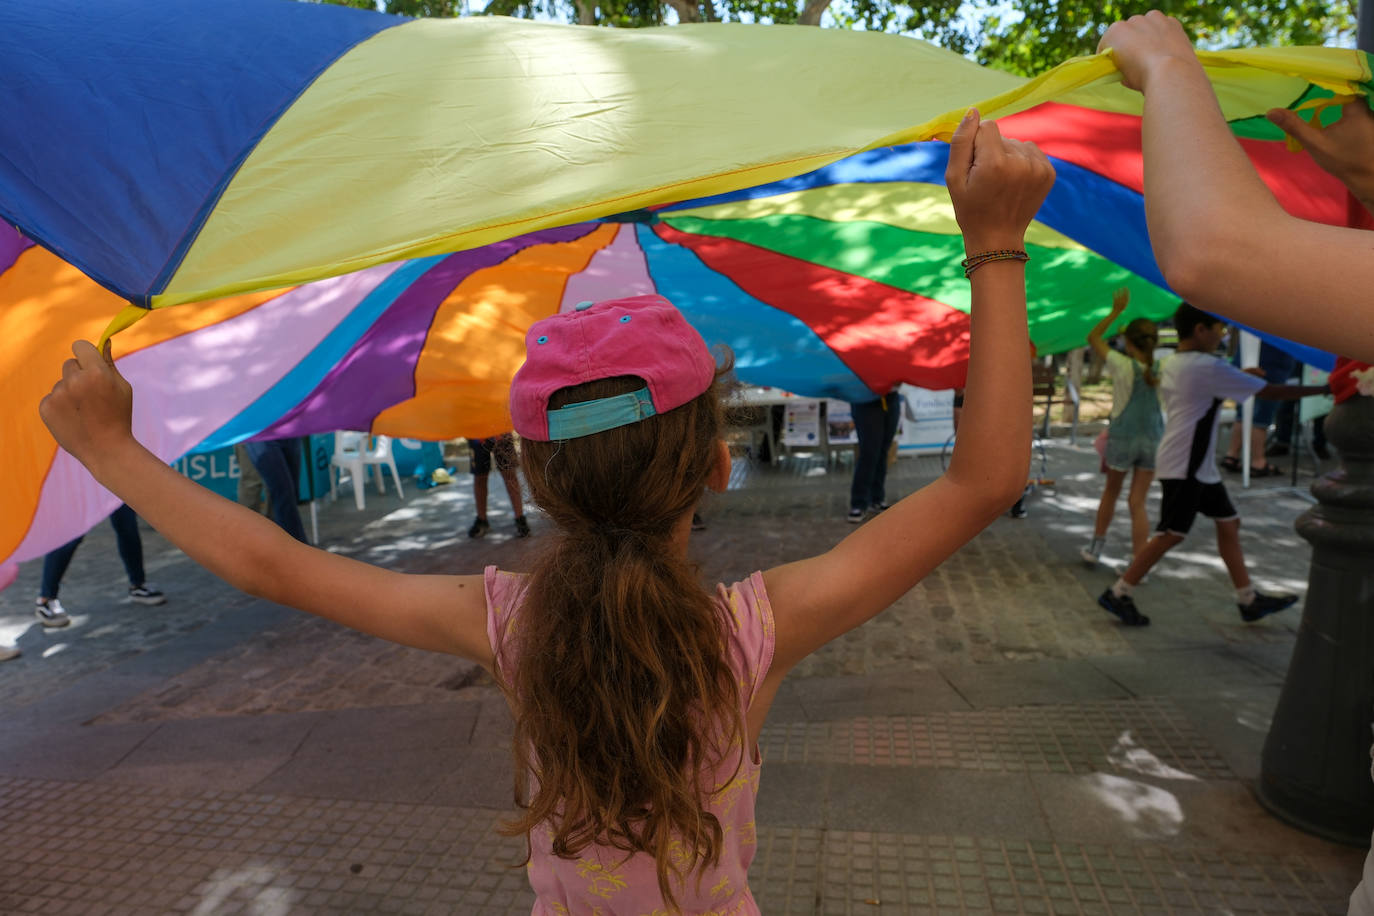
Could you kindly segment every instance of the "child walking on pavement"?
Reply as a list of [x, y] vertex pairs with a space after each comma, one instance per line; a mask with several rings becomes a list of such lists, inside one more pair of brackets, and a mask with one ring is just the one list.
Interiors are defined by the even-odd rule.
[[1128, 501], [1131, 523], [1132, 556], [1139, 554], [1150, 536], [1146, 500], [1154, 475], [1156, 452], [1164, 427], [1159, 398], [1159, 370], [1153, 356], [1158, 337], [1155, 323], [1145, 318], [1138, 318], [1128, 323], [1123, 332], [1126, 354], [1110, 349], [1105, 339], [1107, 331], [1129, 304], [1129, 290], [1123, 288], [1115, 292], [1111, 312], [1089, 333], [1088, 341], [1095, 352], [1104, 359], [1112, 383], [1113, 401], [1104, 457], [1107, 478], [1096, 516], [1094, 535], [1089, 545], [1079, 552], [1087, 566], [1096, 566], [1106, 542], [1106, 537], [1127, 473], [1132, 474]]
[[1327, 392], [1327, 386], [1268, 385], [1264, 379], [1236, 368], [1215, 354], [1227, 329], [1223, 321], [1184, 302], [1176, 311], [1173, 322], [1179, 338], [1178, 353], [1163, 362], [1160, 389], [1167, 421], [1155, 461], [1163, 489], [1161, 516], [1156, 532], [1113, 586], [1100, 595], [1098, 603], [1128, 626], [1148, 625], [1151, 620], [1137, 609], [1131, 594], [1135, 586], [1168, 551], [1184, 541], [1198, 513], [1211, 518], [1216, 524], [1218, 553], [1225, 564], [1236, 591], [1236, 601], [1243, 621], [1251, 623], [1294, 604], [1298, 597], [1290, 594], [1268, 595], [1257, 591], [1251, 583], [1239, 538], [1240, 520], [1217, 470], [1215, 452], [1219, 410], [1224, 399], [1243, 401], [1252, 396], [1287, 401]]
[[508, 830], [527, 836], [536, 913], [758, 912], [746, 878], [756, 845], [754, 807], [760, 772], [758, 736], [783, 676], [808, 654], [878, 614], [1008, 508], [1025, 484], [1029, 448], [1030, 372], [1026, 348], [1023, 233], [1053, 183], [1053, 168], [1036, 147], [1007, 140], [971, 111], [953, 137], [946, 181], [965, 240], [973, 299], [967, 407], [948, 473], [861, 527], [828, 552], [706, 590], [687, 559], [692, 513], [705, 488], [724, 489], [731, 465], [721, 434], [720, 367], [699, 335], [670, 303], [654, 295], [592, 304], [537, 322], [527, 334], [527, 360], [511, 387], [511, 408], [533, 494], [558, 529], [531, 574], [408, 575], [377, 568], [297, 542], [265, 519], [179, 476], [134, 440], [130, 431], [132, 393], [106, 354], [81, 341], [40, 411], [57, 441], [186, 553], [243, 590], [403, 644], [474, 659], [502, 684], [514, 716], [519, 814]]

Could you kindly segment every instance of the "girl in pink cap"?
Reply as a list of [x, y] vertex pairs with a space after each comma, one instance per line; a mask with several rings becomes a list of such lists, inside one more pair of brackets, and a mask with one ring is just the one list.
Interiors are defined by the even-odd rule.
[[[704, 490], [725, 488], [730, 458], [723, 442], [717, 361], [678, 310], [657, 296], [589, 304], [531, 327], [526, 362], [512, 386], [511, 413], [524, 442], [522, 461], [536, 500], [558, 528], [547, 553], [528, 576], [488, 569], [480, 576], [419, 576], [391, 572], [303, 545], [269, 522], [178, 475], [135, 441], [130, 431], [131, 391], [106, 354], [81, 341], [40, 411], [57, 441], [171, 541], [236, 587], [400, 643], [473, 659], [492, 673], [507, 693], [516, 724], [514, 748], [520, 809], [508, 830], [528, 837], [536, 914], [758, 913], [746, 879], [756, 846], [754, 805], [760, 774], [758, 735], [784, 675], [808, 654], [881, 612], [1010, 506], [1021, 493], [1028, 465], [1030, 384], [1024, 286], [1024, 231], [1053, 183], [1053, 169], [1036, 147], [1008, 140], [970, 111], [951, 140], [947, 184], [965, 240], [973, 298], [967, 403], [949, 471], [825, 552], [707, 591], [686, 558], [692, 514]], [[369, 596], [392, 595], [384, 608]]]

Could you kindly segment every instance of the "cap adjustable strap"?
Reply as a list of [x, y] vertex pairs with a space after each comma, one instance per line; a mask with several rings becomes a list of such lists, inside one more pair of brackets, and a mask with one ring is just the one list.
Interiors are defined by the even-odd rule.
[[551, 441], [577, 438], [631, 424], [656, 414], [648, 386], [632, 392], [590, 401], [567, 405], [561, 408], [548, 411], [548, 433]]

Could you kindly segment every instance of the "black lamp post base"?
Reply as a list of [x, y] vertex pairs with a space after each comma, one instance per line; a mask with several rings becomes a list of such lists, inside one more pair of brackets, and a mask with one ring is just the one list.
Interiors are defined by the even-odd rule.
[[1280, 786], [1268, 784], [1262, 779], [1256, 788], [1256, 796], [1262, 807], [1282, 821], [1306, 833], [1337, 843], [1367, 849], [1371, 844], [1370, 813], [1348, 806], [1333, 805], [1330, 800], [1297, 790], [1292, 792]]

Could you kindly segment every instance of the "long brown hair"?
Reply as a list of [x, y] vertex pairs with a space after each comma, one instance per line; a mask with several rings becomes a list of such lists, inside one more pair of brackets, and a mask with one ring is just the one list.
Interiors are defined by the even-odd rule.
[[[675, 527], [696, 507], [714, 465], [723, 422], [719, 378], [706, 393], [675, 410], [615, 429], [563, 442], [524, 441], [521, 461], [536, 502], [560, 529], [529, 575], [517, 626], [498, 648], [498, 667], [515, 710], [516, 802], [523, 812], [502, 829], [510, 836], [549, 826], [554, 854], [570, 859], [592, 843], [655, 857], [660, 890], [669, 907], [676, 906], [669, 879], [718, 864], [724, 838], [722, 825], [703, 803], [717, 787], [706, 782], [729, 754], [743, 754], [745, 734], [740, 689], [726, 658], [725, 623], [715, 601], [671, 543]], [[564, 389], [551, 397], [550, 408], [627, 393], [645, 385], [640, 378], [619, 376]], [[686, 854], [669, 851], [675, 839]]]
[[1146, 318], [1141, 317], [1133, 320], [1123, 329], [1123, 335], [1137, 350], [1145, 354], [1148, 360], [1145, 364], [1144, 377], [1147, 385], [1151, 387], [1158, 387], [1160, 381], [1154, 367], [1153, 347], [1148, 352], [1143, 345], [1143, 340], [1152, 336], [1157, 340], [1157, 327], [1154, 322]]

